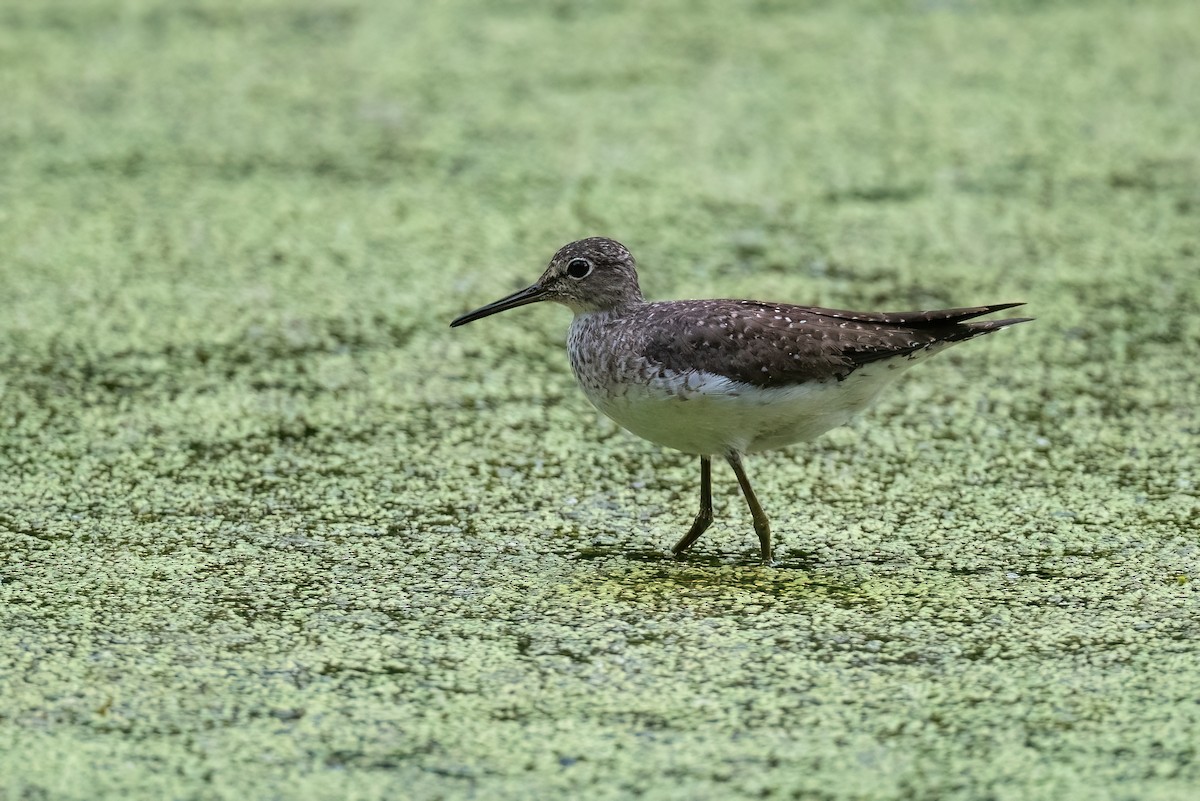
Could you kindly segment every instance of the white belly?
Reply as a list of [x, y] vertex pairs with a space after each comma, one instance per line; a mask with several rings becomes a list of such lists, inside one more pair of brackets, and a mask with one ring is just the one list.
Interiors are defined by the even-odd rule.
[[862, 367], [840, 381], [833, 379], [790, 387], [760, 388], [708, 373], [671, 373], [642, 382], [597, 387], [581, 384], [587, 397], [598, 409], [626, 429], [652, 442], [690, 454], [719, 455], [729, 452], [751, 453], [814, 439], [827, 430], [846, 423], [868, 407], [882, 388], [892, 382], [913, 361], [902, 359]]

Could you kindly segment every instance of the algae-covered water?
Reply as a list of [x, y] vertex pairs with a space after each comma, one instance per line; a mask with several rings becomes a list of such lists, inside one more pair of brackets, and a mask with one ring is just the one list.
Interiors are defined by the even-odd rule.
[[[1200, 16], [1195, 2], [559, 3], [14, 0], [0, 13], [0, 799], [428, 799], [443, 798], [1194, 799], [1200, 785]], [[563, 350], [567, 311], [533, 306], [450, 331], [451, 317], [529, 283], [560, 244], [587, 235], [610, 235], [632, 248], [649, 297], [736, 296], [866, 309], [928, 308], [1023, 300], [1037, 321], [951, 350], [914, 369], [861, 423], [746, 464], [778, 535], [778, 568], [759, 568], [749, 515], [725, 466], [714, 471], [717, 521], [684, 562], [666, 558], [697, 509], [696, 463], [633, 438], [598, 416], [573, 385]]]

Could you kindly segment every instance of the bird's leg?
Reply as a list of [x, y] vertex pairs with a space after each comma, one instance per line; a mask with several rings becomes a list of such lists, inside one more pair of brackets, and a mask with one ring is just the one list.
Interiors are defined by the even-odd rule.
[[701, 482], [700, 509], [694, 522], [689, 530], [672, 549], [672, 553], [678, 556], [692, 546], [713, 521], [713, 517], [711, 497], [711, 456], [700, 456], [701, 472]]
[[769, 521], [762, 509], [750, 485], [741, 460], [741, 455], [735, 451], [730, 451], [726, 456], [727, 461], [734, 471], [742, 491], [751, 511], [754, 527], [759, 539], [762, 562], [765, 566], [773, 564]]

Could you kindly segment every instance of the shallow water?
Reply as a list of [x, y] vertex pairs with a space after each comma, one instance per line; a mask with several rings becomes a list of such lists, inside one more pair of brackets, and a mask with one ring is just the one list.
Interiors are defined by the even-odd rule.
[[[1200, 279], [1197, 31], [1192, 3], [881, 6], [608, 9], [445, 4], [423, 11], [374, 2], [338, 4], [21, 3], [0, 13], [7, 92], [0, 250], [0, 798], [728, 798], [733, 797], [1190, 799], [1199, 780]], [[953, 349], [916, 368], [858, 425], [746, 463], [777, 535], [777, 568], [756, 567], [757, 542], [731, 474], [714, 470], [716, 522], [684, 562], [666, 556], [696, 511], [696, 463], [629, 437], [593, 412], [573, 385], [562, 348], [567, 312], [536, 306], [449, 331], [451, 317], [530, 282], [558, 244], [590, 233], [617, 237], [635, 252], [648, 297], [748, 296], [849, 308], [914, 308], [1025, 300], [1037, 322]]]

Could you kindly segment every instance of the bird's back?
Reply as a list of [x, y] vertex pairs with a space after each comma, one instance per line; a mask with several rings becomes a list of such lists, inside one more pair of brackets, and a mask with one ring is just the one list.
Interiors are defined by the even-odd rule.
[[971, 323], [974, 318], [1021, 304], [1004, 304], [932, 311], [868, 313], [746, 300], [716, 299], [646, 303], [611, 319], [609, 332], [648, 360], [672, 371], [704, 370], [758, 387], [782, 386], [814, 380], [843, 379], [864, 364], [910, 354], [942, 344], [962, 341], [1029, 319], [1021, 318]]

